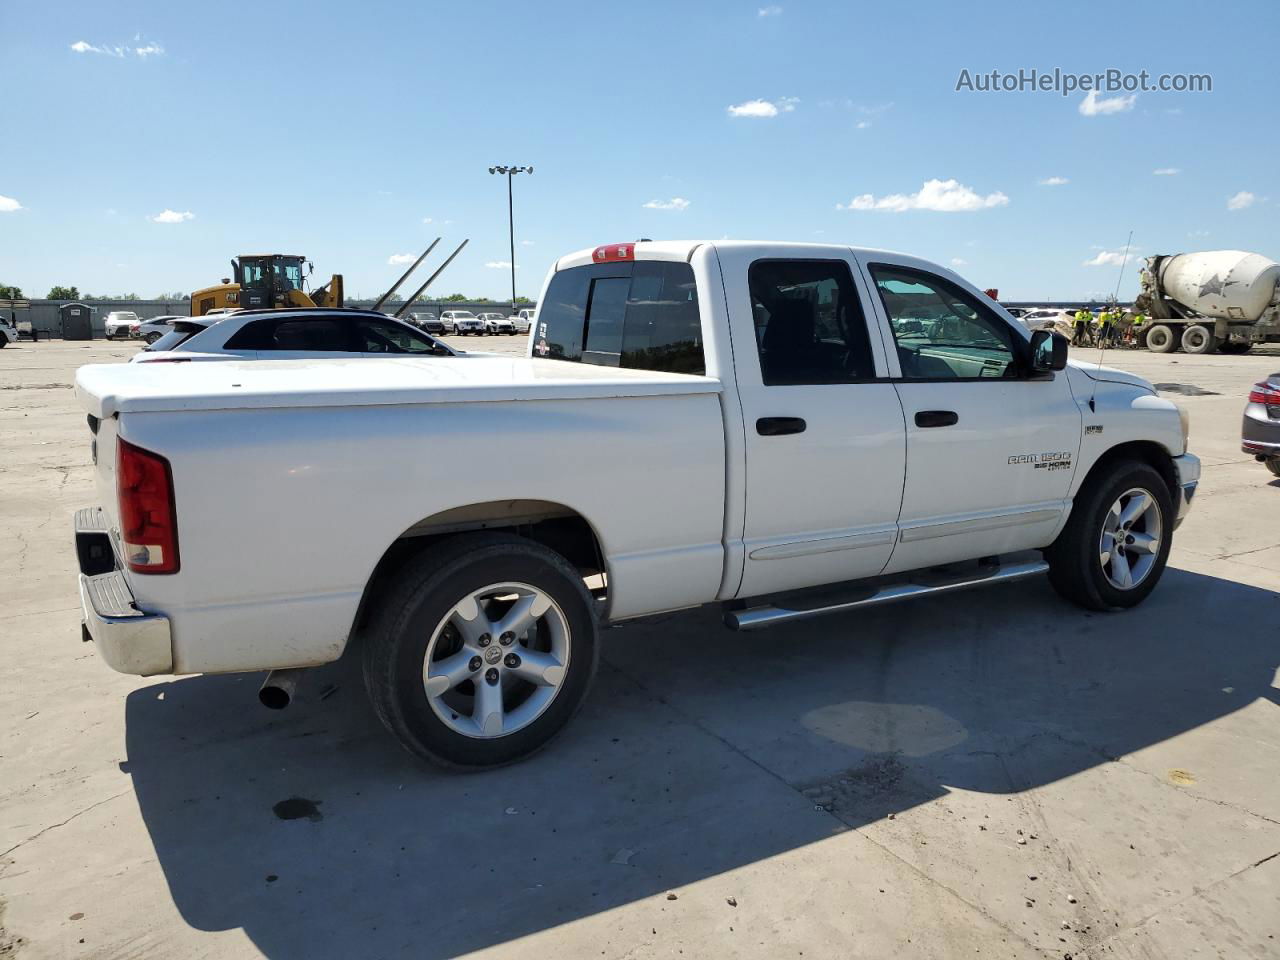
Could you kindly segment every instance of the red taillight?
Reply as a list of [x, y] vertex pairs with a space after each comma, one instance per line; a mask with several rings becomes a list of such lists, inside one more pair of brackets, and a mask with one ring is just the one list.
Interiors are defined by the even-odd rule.
[[179, 571], [179, 560], [175, 505], [170, 465], [165, 458], [118, 439], [116, 469], [121, 535], [127, 565], [134, 573], [171, 574]]
[[1280, 405], [1280, 389], [1264, 380], [1255, 384], [1248, 397], [1249, 402], [1270, 405]]
[[611, 262], [634, 261], [634, 244], [628, 243], [616, 243], [596, 247], [593, 253], [593, 262]]

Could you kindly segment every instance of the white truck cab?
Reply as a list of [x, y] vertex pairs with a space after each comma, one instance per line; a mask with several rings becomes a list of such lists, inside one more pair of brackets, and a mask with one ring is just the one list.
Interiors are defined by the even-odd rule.
[[[547, 275], [527, 356], [82, 367], [75, 386], [94, 430], [103, 507], [76, 515], [85, 626], [115, 668], [139, 674], [271, 670], [262, 699], [281, 706], [302, 668], [336, 659], [351, 641], [360, 645], [375, 711], [413, 754], [462, 767], [509, 762], [544, 745], [583, 703], [599, 653], [598, 624], [718, 602], [730, 627], [744, 629], [1045, 573], [1064, 597], [1090, 610], [1118, 610], [1140, 603], [1157, 584], [1199, 478], [1199, 461], [1187, 451], [1187, 418], [1140, 377], [1067, 359], [1065, 337], [1028, 329], [953, 271], [910, 256], [830, 244], [645, 242], [604, 245], [562, 257]], [[494, 463], [495, 450], [520, 469], [457, 470], [457, 464]], [[243, 563], [246, 544], [271, 563]]]

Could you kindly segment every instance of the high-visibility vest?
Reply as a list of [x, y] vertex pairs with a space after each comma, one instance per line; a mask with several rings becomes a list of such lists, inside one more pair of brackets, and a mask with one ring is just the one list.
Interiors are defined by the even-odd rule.
[[1144, 314], [1139, 314], [1134, 317], [1133, 322], [1134, 326], [1139, 326], [1145, 323], [1147, 319]]

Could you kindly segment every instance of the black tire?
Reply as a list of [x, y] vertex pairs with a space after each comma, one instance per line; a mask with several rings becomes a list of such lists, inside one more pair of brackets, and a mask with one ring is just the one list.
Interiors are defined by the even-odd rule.
[[1177, 350], [1179, 341], [1179, 333], [1177, 329], [1164, 324], [1155, 324], [1145, 331], [1143, 342], [1148, 351], [1155, 353], [1169, 353]]
[[1280, 477], [1280, 457], [1273, 457], [1266, 460], [1265, 464], [1270, 472], [1275, 476]]
[[[377, 610], [361, 640], [366, 688], [376, 714], [389, 731], [414, 755], [444, 766], [461, 769], [483, 769], [522, 760], [541, 749], [568, 724], [584, 702], [598, 667], [599, 645], [594, 602], [579, 574], [562, 556], [532, 541], [509, 535], [480, 533], [460, 535], [435, 545], [412, 560], [377, 597]], [[551, 595], [566, 616], [571, 638], [570, 657], [561, 687], [540, 716], [509, 735], [486, 739], [471, 737], [449, 728], [432, 710], [423, 687], [423, 666], [432, 632], [453, 605], [469, 592], [504, 581], [525, 582]]]
[[1201, 324], [1194, 324], [1185, 328], [1181, 337], [1181, 347], [1184, 353], [1195, 355], [1203, 355], [1216, 353], [1218, 342], [1212, 328]]
[[[1053, 545], [1044, 552], [1050, 566], [1049, 579], [1061, 597], [1089, 610], [1106, 611], [1126, 609], [1141, 603], [1159, 582], [1166, 565], [1171, 543], [1175, 513], [1169, 489], [1160, 473], [1141, 461], [1123, 460], [1107, 465], [1088, 478], [1076, 498], [1067, 524]], [[1129, 589], [1119, 589], [1109, 582], [1099, 561], [1099, 543], [1105, 518], [1113, 503], [1130, 488], [1142, 489], [1151, 495], [1161, 513], [1162, 532], [1153, 567], [1142, 582]]]
[[151, 333], [146, 335], [145, 340], [148, 345], [154, 344], [158, 340], [160, 339], [162, 335], [158, 333]]

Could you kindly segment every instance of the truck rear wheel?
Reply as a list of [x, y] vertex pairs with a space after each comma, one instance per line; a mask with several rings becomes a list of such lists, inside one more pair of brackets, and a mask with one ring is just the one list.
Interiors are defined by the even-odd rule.
[[492, 767], [523, 759], [547, 744], [568, 722], [584, 702], [599, 661], [594, 603], [577, 571], [555, 552], [524, 538], [493, 534], [457, 536], [423, 552], [399, 574], [377, 601], [377, 611], [363, 642], [365, 684], [380, 720], [411, 753], [438, 764], [462, 768]]
[[1146, 598], [1162, 576], [1170, 548], [1174, 516], [1171, 494], [1163, 478], [1153, 467], [1138, 461], [1120, 461], [1105, 469], [1104, 473], [1089, 478], [1077, 496], [1068, 523], [1046, 554], [1051, 582], [1061, 596], [1087, 609], [1103, 611], [1131, 608]]
[[1167, 353], [1175, 350], [1178, 342], [1171, 327], [1164, 324], [1157, 324], [1152, 326], [1145, 336], [1147, 349], [1154, 353]]
[[1181, 344], [1183, 351], [1189, 354], [1209, 354], [1214, 352], [1216, 347], [1216, 339], [1212, 330], [1200, 324], [1194, 324], [1187, 327], [1182, 333]]
[[1280, 457], [1273, 457], [1266, 460], [1265, 463], [1270, 472], [1275, 476], [1280, 477]]

